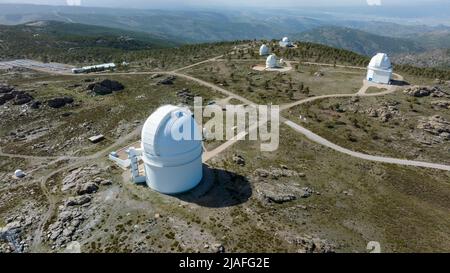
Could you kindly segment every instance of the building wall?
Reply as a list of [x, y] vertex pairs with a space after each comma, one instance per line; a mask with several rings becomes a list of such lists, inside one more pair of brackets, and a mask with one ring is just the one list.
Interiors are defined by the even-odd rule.
[[146, 181], [149, 187], [159, 192], [166, 194], [175, 194], [185, 192], [191, 190], [199, 184], [203, 176], [203, 172], [202, 157], [200, 156], [192, 162], [180, 166], [170, 167], [165, 166], [161, 167], [145, 163]]
[[369, 69], [367, 75], [367, 80], [373, 82], [383, 84], [389, 84], [391, 80], [392, 73], [389, 71], [375, 70]]

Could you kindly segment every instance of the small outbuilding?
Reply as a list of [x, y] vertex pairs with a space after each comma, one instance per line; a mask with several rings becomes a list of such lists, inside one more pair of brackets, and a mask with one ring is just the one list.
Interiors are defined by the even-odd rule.
[[261, 45], [259, 52], [260, 56], [266, 56], [270, 54], [270, 52], [269, 48], [266, 44], [262, 44], [264, 45]]
[[370, 62], [368, 68], [367, 77], [367, 81], [373, 82], [381, 84], [390, 84], [393, 72], [393, 68], [390, 60], [387, 54], [383, 53], [379, 53], [373, 57]]
[[96, 135], [88, 138], [88, 139], [90, 142], [96, 144], [94, 143], [98, 143], [105, 139], [104, 135], [100, 134], [101, 135]]

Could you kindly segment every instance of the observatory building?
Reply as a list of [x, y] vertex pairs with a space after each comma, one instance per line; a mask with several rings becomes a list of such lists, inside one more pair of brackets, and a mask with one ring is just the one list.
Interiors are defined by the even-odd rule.
[[263, 44], [260, 48], [259, 52], [260, 56], [266, 56], [270, 54], [270, 52], [269, 47], [265, 44]]
[[[159, 108], [146, 120], [142, 130], [140, 149], [132, 148], [128, 149], [128, 155], [130, 162], [132, 177], [136, 183], [145, 183], [151, 188], [159, 192], [166, 194], [175, 194], [185, 192], [190, 190], [197, 186], [203, 177], [202, 158], [203, 151], [202, 147], [201, 134], [193, 117], [191, 112], [187, 109], [171, 105], [167, 105]], [[140, 175], [139, 163], [140, 158], [143, 162], [145, 175]]]
[[390, 83], [393, 71], [392, 65], [388, 56], [384, 53], [379, 53], [373, 57], [370, 62], [368, 67], [367, 78], [368, 81], [383, 84], [388, 84]]
[[283, 47], [292, 47], [293, 45], [291, 41], [290, 41], [288, 37], [284, 37], [279, 43], [280, 46]]
[[113, 63], [106, 63], [104, 64], [95, 65], [91, 66], [87, 66], [79, 68], [73, 68], [72, 71], [73, 74], [87, 73], [103, 71], [108, 70], [114, 70], [116, 67], [117, 66]]
[[271, 54], [271, 55], [267, 57], [266, 62], [266, 68], [273, 69], [271, 68], [276, 68], [280, 66], [276, 56], [275, 54]]

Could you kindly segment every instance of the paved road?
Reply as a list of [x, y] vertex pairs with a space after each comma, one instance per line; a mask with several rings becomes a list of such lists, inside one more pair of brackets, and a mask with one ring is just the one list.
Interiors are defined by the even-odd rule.
[[450, 171], [450, 166], [439, 164], [401, 159], [387, 157], [375, 156], [370, 155], [352, 151], [337, 145], [316, 134], [305, 128], [289, 120], [284, 120], [283, 123], [290, 127], [296, 131], [304, 135], [310, 140], [334, 150], [348, 155], [354, 157], [366, 160], [400, 165], [420, 167], [430, 168], [443, 170]]
[[[39, 227], [36, 231], [31, 249], [36, 251], [40, 244], [44, 236], [43, 232], [46, 224], [52, 217], [55, 211], [57, 201], [48, 190], [46, 186], [47, 181], [54, 175], [62, 171], [80, 166], [88, 160], [98, 159], [105, 156], [114, 148], [124, 144], [140, 134], [141, 126], [126, 135], [120, 138], [113, 144], [106, 148], [90, 156], [72, 157], [61, 156], [49, 157], [44, 157], [3, 153], [0, 148], [0, 156], [5, 156], [13, 158], [38, 159], [38, 160], [47, 159], [56, 162], [68, 159], [75, 160], [70, 164], [53, 171], [40, 180], [40, 185], [49, 202], [49, 207], [47, 212], [39, 223]], [[280, 120], [285, 124], [305, 136], [312, 141], [344, 154], [361, 159], [378, 162], [410, 166], [430, 168], [450, 171], [450, 166], [425, 162], [415, 161], [370, 155], [352, 151], [337, 145], [301, 126], [281, 116]], [[221, 58], [222, 56], [216, 57], [168, 72], [140, 72], [118, 73], [103, 73], [95, 75], [140, 75], [160, 73], [165, 74], [172, 74], [193, 81], [222, 93], [229, 97], [237, 99], [249, 105], [257, 105], [251, 101], [228, 90], [197, 78], [184, 74], [178, 72], [186, 69]], [[391, 93], [396, 91], [397, 87], [390, 87], [387, 91], [378, 93], [369, 94], [365, 93], [368, 87], [365, 83], [358, 93], [354, 94], [346, 94], [328, 95], [313, 97], [302, 100], [281, 106], [279, 110], [284, 110], [312, 101], [320, 99], [340, 97], [367, 96], [379, 96]], [[205, 152], [203, 156], [203, 161], [205, 162], [227, 149], [239, 140], [244, 139], [249, 132], [254, 130], [258, 127], [255, 123], [246, 131], [239, 134], [234, 138], [224, 143], [214, 150]], [[338, 67], [360, 69], [366, 68], [352, 66], [336, 65]], [[326, 66], [336, 66], [331, 64], [311, 63], [303, 63], [308, 64]], [[402, 75], [395, 74], [399, 80], [403, 80]], [[289, 65], [296, 62], [288, 62]], [[73, 76], [75, 74], [66, 74]]]
[[[123, 74], [132, 75], [155, 74], [155, 73], [170, 74], [193, 81], [222, 93], [230, 97], [235, 98], [249, 105], [256, 105], [255, 103], [243, 97], [221, 87], [186, 74], [179, 73], [179, 71], [186, 69], [205, 63], [219, 59], [223, 56], [222, 55], [168, 72], [134, 72], [112, 73], [103, 73], [95, 75], [119, 75]], [[391, 158], [377, 157], [357, 153], [336, 145], [329, 142], [324, 142], [324, 139], [319, 136], [314, 134], [311, 140], [323, 145], [330, 147], [329, 144], [335, 145], [333, 148], [340, 148], [335, 150], [357, 157], [364, 159], [396, 164], [426, 167], [442, 169], [442, 166], [449, 168], [444, 165], [414, 161], [396, 160]], [[281, 111], [309, 102], [320, 99], [343, 97], [364, 96], [379, 96], [389, 94], [399, 89], [395, 86], [388, 86], [388, 90], [384, 92], [374, 93], [369, 94], [365, 93], [369, 85], [364, 84], [359, 93], [350, 94], [343, 94], [327, 95], [312, 97], [288, 104], [282, 105], [280, 108]], [[139, 134], [139, 127], [130, 134], [117, 140], [114, 144], [107, 148], [90, 156], [78, 157], [42, 157], [45, 159], [54, 159], [58, 160], [69, 159], [89, 160], [98, 158], [106, 155], [112, 148], [123, 144], [131, 138]], [[249, 133], [245, 133], [223, 144], [214, 150], [209, 152], [203, 159], [208, 160], [222, 151], [229, 147], [237, 141], [245, 137]], [[311, 136], [312, 132], [303, 127], [288, 120], [284, 120], [285, 124], [296, 129], [297, 131]], [[366, 68], [362, 67], [329, 64], [308, 62], [303, 62], [303, 64], [348, 68], [358, 69], [362, 70]], [[36, 159], [41, 157], [5, 154], [0, 151], [0, 155], [13, 157], [28, 158]], [[403, 80], [402, 75], [394, 74], [399, 80]], [[255, 129], [252, 125], [251, 130]]]
[[[291, 121], [281, 117], [280, 120], [285, 124], [298, 132], [303, 134], [310, 140], [339, 152], [358, 158], [366, 160], [400, 165], [430, 168], [450, 171], [450, 166], [439, 164], [425, 162], [391, 158], [387, 157], [375, 156], [352, 151], [343, 147], [337, 145], [317, 135], [305, 128]], [[360, 96], [365, 97], [380, 96], [392, 93], [398, 90], [399, 86], [387, 86], [387, 91], [376, 93], [363, 93], [328, 95], [309, 98], [281, 106], [279, 110], [285, 110], [295, 106], [319, 99], [341, 97], [349, 97]], [[255, 105], [255, 103], [232, 92], [223, 88], [188, 75], [178, 73], [174, 73], [178, 76], [191, 80], [220, 92], [228, 96], [236, 98], [249, 105]], [[238, 141], [245, 138], [249, 131], [251, 131], [257, 128], [257, 126], [253, 125], [245, 132], [240, 133], [233, 139], [229, 140], [215, 149], [206, 153], [203, 158], [204, 162], [207, 161], [228, 148]], [[397, 80], [404, 80], [401, 75], [396, 74]], [[342, 67], [364, 69], [360, 67], [354, 67], [340, 66]], [[375, 86], [386, 88], [385, 85], [374, 85]]]
[[202, 80], [189, 75], [184, 74], [175, 72], [176, 73], [170, 73], [176, 76], [190, 80], [198, 83], [206, 87], [208, 87], [225, 95], [229, 97], [235, 98], [241, 101], [246, 104], [251, 105], [256, 105], [253, 102], [243, 97], [223, 88], [211, 83]]
[[221, 58], [224, 56], [222, 55], [218, 56], [199, 62], [198, 62], [194, 64], [190, 65], [177, 69], [176, 69], [171, 72], [178, 72], [182, 70], [188, 69], [199, 65], [213, 61], [217, 61], [216, 60]]

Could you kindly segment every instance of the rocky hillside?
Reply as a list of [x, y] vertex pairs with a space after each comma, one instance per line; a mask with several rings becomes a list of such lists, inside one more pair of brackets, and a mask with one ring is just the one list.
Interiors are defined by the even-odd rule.
[[395, 63], [401, 64], [405, 64], [412, 65], [420, 67], [436, 67], [444, 69], [450, 69], [450, 49], [438, 49], [434, 50], [428, 51], [422, 53], [406, 54], [400, 54], [396, 55], [393, 59]]
[[407, 39], [387, 37], [373, 34], [355, 29], [330, 26], [322, 27], [298, 34], [293, 37], [298, 40], [312, 42], [353, 51], [363, 55], [371, 56], [379, 52], [385, 52], [389, 54], [419, 52], [425, 50], [420, 44], [415, 41]]
[[0, 25], [0, 49], [1, 47], [0, 59], [20, 57], [33, 57], [44, 54], [53, 55], [65, 55], [69, 53], [73, 55], [86, 53], [86, 51], [79, 53], [79, 49], [89, 49], [90, 55], [94, 56], [97, 54], [109, 54], [123, 50], [137, 50], [159, 48], [167, 47], [176, 45], [176, 43], [153, 35], [90, 25], [67, 23], [52, 21], [38, 21], [19, 25], [11, 26]]

